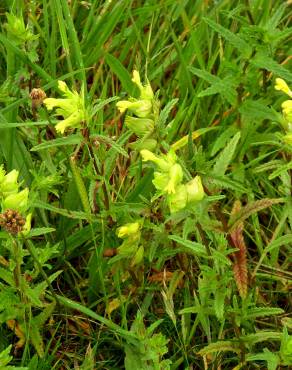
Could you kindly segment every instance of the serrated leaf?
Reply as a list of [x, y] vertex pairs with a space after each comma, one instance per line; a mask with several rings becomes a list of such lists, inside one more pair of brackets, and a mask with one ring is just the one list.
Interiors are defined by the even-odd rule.
[[276, 370], [280, 362], [280, 359], [278, 355], [271, 352], [266, 349], [265, 348], [266, 351], [261, 353], [248, 355], [246, 359], [248, 361], [266, 361], [268, 366], [267, 369], [268, 370]]
[[241, 136], [241, 132], [237, 132], [234, 137], [230, 140], [225, 149], [219, 154], [218, 158], [215, 163], [212, 173], [217, 176], [223, 176], [227, 170], [227, 169], [231, 162], [234, 154], [237, 148], [237, 145]]
[[88, 217], [88, 215], [86, 213], [77, 211], [73, 211], [56, 207], [41, 201], [37, 200], [35, 200], [32, 204], [33, 207], [38, 208], [45, 209], [62, 215], [69, 218], [76, 219], [87, 219]]
[[291, 169], [292, 167], [292, 161], [291, 161], [286, 164], [281, 166], [274, 171], [269, 175], [268, 179], [271, 180], [281, 175], [282, 173], [287, 171]]
[[276, 315], [283, 314], [285, 311], [280, 308], [259, 307], [258, 307], [254, 308], [252, 308], [248, 309], [246, 316], [249, 319], [254, 319], [258, 317], [262, 317]]
[[74, 134], [66, 137], [59, 138], [52, 140], [44, 142], [31, 148], [31, 151], [37, 151], [52, 148], [62, 146], [73, 145], [80, 144], [83, 140], [83, 139], [82, 135], [78, 134]]
[[197, 255], [202, 256], [207, 256], [206, 248], [202, 244], [195, 242], [194, 242], [187, 240], [175, 235], [170, 235], [169, 238], [170, 239], [184, 246], [188, 250]]
[[94, 135], [92, 138], [96, 139], [98, 141], [103, 142], [109, 145], [112, 149], [121, 154], [127, 158], [129, 157], [128, 154], [124, 148], [115, 141], [111, 139], [107, 136], [103, 135]]
[[45, 228], [37, 228], [31, 229], [29, 233], [25, 236], [29, 238], [32, 237], [43, 235], [56, 231], [56, 229], [54, 228], [47, 228], [43, 227]]
[[100, 110], [106, 105], [110, 103], [119, 99], [119, 97], [116, 96], [103, 100], [95, 105], [94, 106], [92, 111], [90, 115], [91, 118]]
[[252, 64], [258, 68], [264, 69], [269, 71], [273, 73], [276, 77], [280, 77], [286, 81], [288, 82], [292, 82], [292, 73], [287, 69], [268, 56], [264, 54], [260, 53], [258, 53], [255, 58], [251, 60], [251, 64]]
[[176, 98], [168, 102], [161, 112], [158, 119], [155, 123], [158, 127], [162, 127], [164, 126], [167, 119], [171, 111], [178, 101], [178, 99]]
[[200, 350], [197, 354], [203, 356], [207, 355], [211, 353], [222, 352], [228, 351], [232, 352], [239, 353], [241, 352], [241, 348], [239, 343], [237, 343], [230, 341], [217, 341], [219, 342], [209, 344], [209, 345]]
[[226, 292], [219, 289], [218, 288], [215, 292], [214, 307], [216, 316], [218, 319], [219, 320], [223, 320], [224, 314], [224, 310], [225, 302]]
[[240, 51], [245, 57], [249, 57], [252, 51], [251, 47], [247, 44], [245, 40], [239, 36], [239, 35], [232, 32], [226, 28], [208, 18], [204, 17], [203, 19], [211, 28], [217, 32], [229, 42], [232, 46]]
[[268, 119], [268, 120], [280, 122], [281, 118], [281, 115], [271, 108], [267, 106], [264, 102], [252, 100], [245, 100], [241, 105], [239, 109], [239, 111], [243, 116], [246, 120], [264, 120]]
[[264, 199], [257, 201], [252, 202], [243, 207], [242, 208], [237, 214], [230, 218], [228, 226], [229, 226], [229, 232], [230, 232], [236, 228], [238, 224], [242, 222], [249, 217], [249, 216], [275, 204], [277, 204], [283, 202], [283, 198], [275, 199], [270, 199], [266, 198], [268, 199]]
[[190, 66], [189, 70], [198, 77], [203, 79], [212, 85], [210, 87], [202, 91], [198, 95], [198, 97], [211, 96], [209, 95], [220, 94], [225, 97], [228, 102], [232, 105], [235, 105], [237, 101], [237, 93], [235, 89], [238, 84], [236, 80], [228, 76], [228, 77], [222, 79], [217, 76], [213, 75], [207, 71], [198, 69]]
[[236, 129], [234, 126], [229, 126], [231, 127], [226, 128], [217, 138], [212, 146], [211, 152], [210, 154], [212, 158], [220, 149], [221, 149], [225, 147], [226, 143], [231, 136], [235, 134], [237, 130]]
[[199, 98], [216, 94], [220, 94], [224, 96], [228, 102], [232, 105], [236, 105], [237, 99], [237, 93], [235, 89], [236, 85], [234, 80], [227, 77], [213, 84], [205, 90], [201, 91], [198, 95]]

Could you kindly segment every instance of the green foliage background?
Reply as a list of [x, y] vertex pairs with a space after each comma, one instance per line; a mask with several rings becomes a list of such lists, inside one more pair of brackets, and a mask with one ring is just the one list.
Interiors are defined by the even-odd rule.
[[[287, 368], [292, 365], [291, 330], [291, 245], [292, 241], [291, 164], [291, 145], [283, 143], [281, 104], [286, 98], [274, 89], [275, 78], [282, 78], [292, 87], [291, 58], [291, 1], [277, 0], [216, 1], [206, 0], [87, 1], [71, 0], [3, 0], [0, 4], [1, 30], [0, 39], [0, 159], [7, 171], [18, 169], [23, 187], [30, 187], [30, 206], [33, 212], [33, 228], [19, 249], [11, 249], [13, 244], [3, 229], [0, 233], [0, 359], [0, 369], [24, 368], [33, 369], [221, 369]], [[131, 78], [133, 68], [149, 80], [161, 103], [158, 125], [161, 149], [165, 152], [180, 139], [185, 140], [177, 152], [186, 180], [200, 174], [207, 194], [201, 203], [171, 216], [161, 197], [154, 200], [153, 167], [142, 163], [139, 153], [129, 149], [133, 136], [123, 123], [124, 118], [115, 107], [116, 100], [138, 95]], [[58, 97], [57, 80], [65, 80], [70, 88], [85, 91], [85, 103], [92, 116], [86, 124], [89, 131], [70, 130], [64, 135], [57, 134], [54, 128], [55, 118], [42, 106], [33, 110], [30, 94], [33, 88], [42, 88], [49, 97]], [[128, 259], [112, 259], [121, 243], [116, 234], [117, 227], [143, 219], [141, 242], [144, 248], [143, 262], [133, 267]], [[15, 265], [20, 254], [20, 287], [15, 284]], [[20, 330], [24, 339], [22, 345], [16, 346]], [[6, 348], [14, 344], [14, 360]]]

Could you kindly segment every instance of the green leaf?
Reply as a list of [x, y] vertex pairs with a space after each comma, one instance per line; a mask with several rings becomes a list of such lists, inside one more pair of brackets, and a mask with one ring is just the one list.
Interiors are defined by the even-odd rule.
[[113, 322], [95, 313], [95, 312], [84, 306], [63, 296], [57, 295], [58, 301], [60, 304], [73, 310], [81, 312], [89, 317], [90, 317], [99, 322], [100, 322], [106, 326], [111, 330], [112, 330], [123, 338], [130, 342], [136, 343], [136, 335], [122, 328]]
[[105, 59], [106, 62], [109, 66], [112, 72], [117, 75], [123, 87], [129, 95], [132, 95], [135, 89], [135, 84], [132, 82], [131, 77], [129, 73], [119, 60], [112, 55], [110, 54], [106, 54]]
[[202, 256], [207, 256], [207, 254], [205, 246], [200, 243], [194, 242], [187, 240], [175, 235], [170, 235], [169, 238], [170, 239], [182, 245], [190, 252], [194, 253], [195, 255]]
[[262, 317], [275, 315], [279, 315], [284, 313], [285, 311], [280, 308], [259, 307], [257, 307], [255, 308], [249, 309], [247, 310], [246, 316], [249, 320], [254, 319], [258, 317]]
[[38, 145], [34, 146], [31, 150], [32, 151], [37, 151], [52, 148], [62, 146], [73, 145], [80, 144], [83, 140], [83, 138], [81, 134], [75, 134], [68, 136], [59, 138], [44, 142]]
[[237, 145], [241, 136], [241, 132], [237, 132], [234, 137], [230, 140], [225, 149], [221, 152], [216, 160], [212, 173], [216, 176], [223, 176], [227, 170], [227, 169], [231, 162], [234, 154], [237, 148]]
[[228, 351], [230, 352], [234, 352], [239, 354], [241, 352], [241, 348], [239, 343], [234, 342], [230, 341], [217, 341], [219, 342], [212, 343], [200, 350], [197, 354], [203, 356], [207, 355], [211, 353], [224, 352]]
[[245, 40], [238, 35], [217, 23], [208, 18], [204, 17], [203, 19], [211, 28], [217, 32], [229, 42], [232, 46], [240, 51], [244, 57], [248, 57], [250, 56], [252, 51], [251, 47], [247, 44]]
[[281, 203], [284, 201], [282, 198], [276, 199], [270, 199], [266, 198], [268, 199], [264, 199], [252, 202], [241, 208], [241, 210], [232, 217], [230, 218], [229, 223], [229, 232], [235, 229], [238, 225], [238, 224], [242, 222], [250, 216], [255, 213], [259, 212], [259, 211], [271, 206], [275, 204]]
[[121, 154], [125, 157], [127, 158], [129, 157], [128, 154], [124, 148], [115, 141], [111, 139], [107, 136], [103, 135], [94, 135], [91, 137], [98, 141], [103, 142], [110, 145], [112, 149]]
[[275, 77], [280, 77], [288, 82], [292, 82], [292, 73], [284, 67], [271, 58], [265, 54], [261, 53], [258, 53], [255, 58], [251, 60], [251, 64], [252, 64], [258, 68], [264, 69], [269, 71], [273, 73]]
[[44, 209], [57, 213], [69, 218], [76, 219], [87, 219], [88, 217], [88, 215], [87, 214], [83, 212], [73, 211], [56, 207], [50, 204], [40, 201], [36, 200], [32, 203], [32, 207]]
[[189, 70], [198, 77], [203, 79], [212, 85], [210, 87], [202, 91], [198, 95], [198, 97], [211, 96], [209, 95], [220, 94], [225, 97], [228, 102], [232, 105], [236, 105], [237, 101], [237, 93], [235, 88], [238, 84], [237, 80], [229, 76], [223, 79], [222, 79], [217, 76], [213, 75], [207, 71], [198, 69], [196, 68], [190, 67]]

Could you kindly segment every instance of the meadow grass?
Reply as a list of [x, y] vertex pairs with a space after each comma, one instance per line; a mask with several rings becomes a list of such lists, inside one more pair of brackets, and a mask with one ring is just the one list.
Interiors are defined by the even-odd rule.
[[[206, 0], [106, 0], [102, 1], [56, 0], [2, 0], [0, 4], [1, 27], [0, 40], [0, 156], [3, 169], [0, 175], [1, 218], [0, 275], [0, 369], [56, 369], [96, 370], [101, 369], [149, 370], [186, 369], [282, 369], [292, 366], [291, 270], [292, 222], [291, 179], [291, 111], [282, 113], [281, 104], [288, 99], [283, 92], [275, 90], [276, 79], [283, 79], [292, 87], [291, 58], [291, 1], [277, 0], [216, 1]], [[128, 108], [127, 117], [119, 108], [119, 102], [128, 102], [130, 97], [138, 98], [139, 108]], [[57, 125], [73, 112], [77, 118], [62, 132]], [[144, 84], [141, 91], [131, 73], [138, 70]], [[31, 227], [26, 230], [21, 222], [32, 214]], [[63, 80], [76, 96], [64, 95]], [[157, 155], [158, 160], [146, 161], [147, 150]], [[148, 86], [155, 96], [141, 98]], [[14, 221], [6, 211], [12, 208], [18, 212]], [[13, 170], [19, 171], [18, 179], [6, 177]], [[62, 94], [67, 103], [64, 111], [61, 105]], [[29, 188], [28, 200], [20, 191]], [[49, 103], [59, 108], [50, 110]]]

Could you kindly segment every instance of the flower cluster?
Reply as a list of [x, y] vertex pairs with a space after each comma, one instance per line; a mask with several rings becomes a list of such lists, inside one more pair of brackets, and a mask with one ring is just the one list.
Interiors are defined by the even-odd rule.
[[141, 235], [141, 225], [138, 221], [133, 223], [128, 223], [122, 226], [117, 229], [117, 237], [124, 239], [122, 244], [118, 248], [118, 259], [125, 258], [130, 260], [130, 266], [132, 267], [138, 264], [142, 261], [144, 254], [144, 247], [141, 245], [139, 246]]
[[[286, 134], [283, 139], [287, 144], [291, 144], [292, 146], [292, 100], [290, 99], [285, 101], [282, 104], [282, 109], [283, 115], [285, 122], [285, 126]], [[285, 81], [284, 80], [280, 78], [276, 78], [276, 82], [275, 87], [276, 90], [281, 91], [288, 95], [291, 99], [292, 98], [292, 92]]]
[[56, 107], [56, 116], [61, 116], [65, 119], [59, 121], [56, 126], [56, 130], [62, 134], [64, 133], [67, 128], [81, 128], [83, 123], [86, 122], [87, 115], [86, 112], [83, 93], [79, 94], [75, 91], [70, 91], [68, 87], [64, 81], [58, 81], [58, 87], [64, 97], [60, 99], [52, 98], [48, 98], [44, 99], [44, 103], [49, 111]]
[[117, 103], [117, 107], [122, 114], [127, 110], [127, 111], [133, 114], [132, 116], [128, 115], [125, 118], [125, 125], [139, 138], [132, 146], [133, 149], [140, 150], [146, 148], [151, 150], [155, 149], [157, 142], [153, 136], [155, 125], [155, 120], [158, 110], [158, 103], [155, 98], [155, 96], [148, 80], [144, 86], [141, 82], [140, 76], [138, 71], [134, 70], [132, 81], [138, 86], [140, 95], [138, 99], [133, 98], [131, 97], [127, 100], [120, 101]]
[[177, 157], [174, 151], [170, 150], [167, 154], [158, 156], [148, 150], [142, 150], [140, 151], [143, 161], [152, 161], [158, 168], [158, 170], [154, 172], [154, 176], [153, 183], [155, 187], [160, 193], [160, 195], [165, 195], [171, 213], [173, 213], [183, 209], [188, 205], [201, 200], [204, 196], [204, 192], [200, 177], [198, 176], [186, 183], [183, 183], [183, 171], [181, 165], [177, 163]]
[[20, 232], [27, 232], [30, 230], [31, 218], [31, 214], [27, 214], [28, 208], [28, 201], [29, 191], [27, 187], [23, 190], [19, 191], [18, 175], [19, 175], [18, 171], [14, 170], [6, 174], [6, 173], [2, 165], [0, 168], [0, 197], [2, 213], [0, 215], [0, 225], [7, 231], [12, 234], [16, 234]]

